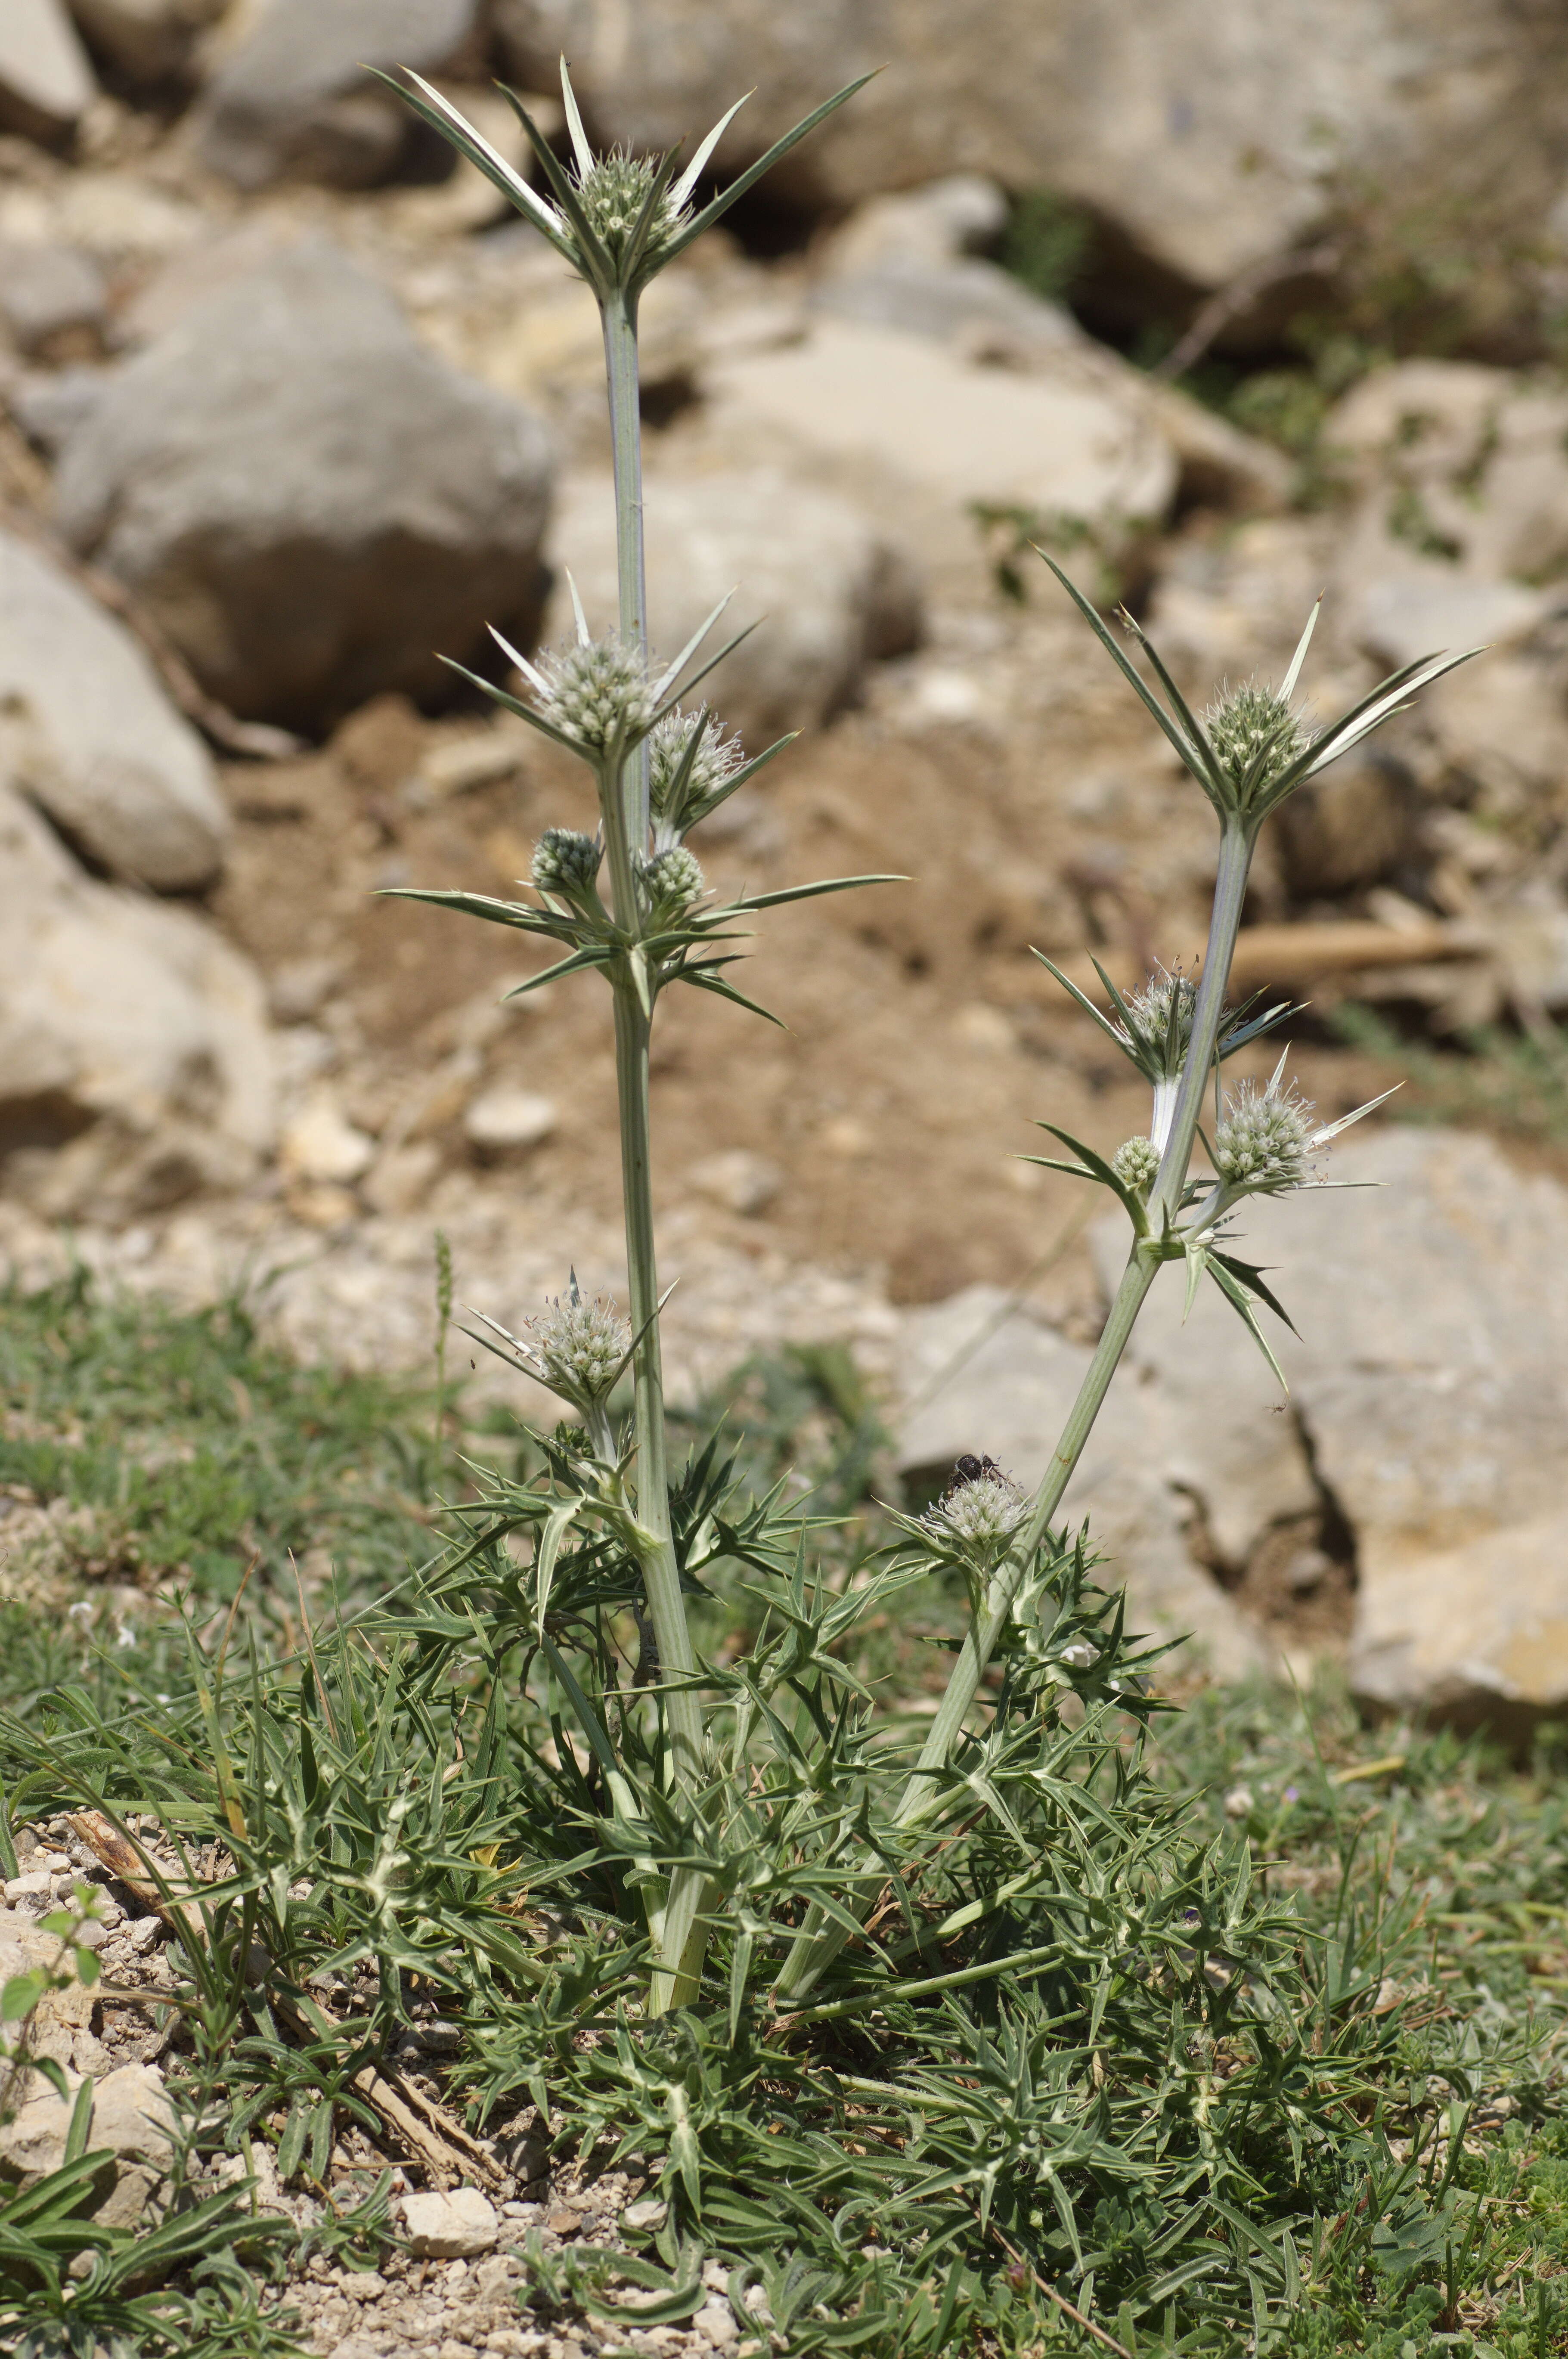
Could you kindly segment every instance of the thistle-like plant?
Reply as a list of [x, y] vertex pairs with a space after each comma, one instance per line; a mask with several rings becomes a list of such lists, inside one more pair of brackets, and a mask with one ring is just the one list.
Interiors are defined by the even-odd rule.
[[[1185, 1261], [1189, 1293], [1210, 1277], [1265, 1345], [1258, 1309], [1279, 1310], [1260, 1274], [1225, 1247], [1229, 1218], [1248, 1195], [1298, 1188], [1329, 1135], [1282, 1079], [1218, 1104], [1208, 1179], [1192, 1171], [1205, 1100], [1225, 1060], [1284, 1020], [1289, 1007], [1228, 1010], [1225, 999], [1250, 860], [1267, 814], [1457, 659], [1438, 656], [1397, 673], [1339, 721], [1313, 735], [1293, 701], [1316, 611], [1277, 690], [1250, 681], [1197, 717], [1135, 625], [1154, 686], [1060, 569], [1045, 560], [1213, 804], [1220, 822], [1218, 871], [1207, 950], [1196, 979], [1161, 969], [1128, 997], [1102, 976], [1110, 1014], [1066, 984], [1151, 1089], [1149, 1129], [1106, 1159], [1047, 1124], [1073, 1158], [1060, 1167], [1108, 1190], [1129, 1217], [1130, 1257], [1079, 1397], [1032, 1498], [989, 1462], [970, 1462], [925, 1516], [893, 1516], [891, 1551], [842, 1589], [813, 1561], [814, 1523], [779, 1490], [745, 1504], [716, 1440], [677, 1473], [665, 1438], [650, 1180], [648, 1039], [663, 992], [681, 984], [750, 1007], [729, 974], [741, 926], [767, 906], [880, 879], [850, 878], [719, 901], [686, 836], [790, 741], [749, 758], [691, 693], [736, 642], [702, 653], [722, 605], [668, 663], [649, 653], [644, 611], [636, 316], [639, 290], [771, 162], [851, 93], [842, 91], [700, 212], [692, 198], [723, 123], [688, 163], [593, 153], [561, 69], [574, 162], [568, 168], [528, 125], [548, 195], [529, 188], [424, 83], [411, 103], [488, 173], [593, 288], [603, 311], [617, 511], [619, 614], [594, 631], [573, 588], [574, 639], [537, 658], [500, 641], [517, 686], [474, 685], [587, 766], [596, 786], [598, 832], [546, 829], [535, 853], [528, 898], [436, 891], [412, 895], [548, 940], [560, 954], [547, 974], [603, 973], [614, 1007], [630, 1316], [572, 1294], [519, 1338], [485, 1323], [493, 1347], [559, 1393], [580, 1422], [538, 1441], [544, 1474], [494, 1487], [473, 1511], [474, 1532], [437, 1582], [437, 1625], [515, 1633], [558, 1759], [571, 1756], [572, 1862], [558, 1874], [611, 1914], [633, 1901], [647, 1929], [648, 2013], [723, 2002], [735, 2039], [760, 1998], [800, 2027], [868, 2010], [877, 1987], [1026, 1903], [1040, 1878], [1021, 1823], [1074, 1749], [1115, 1748], [1109, 1716], [1148, 1717], [1138, 1654], [1114, 1600], [1092, 1598], [1085, 1545], [1051, 1526], [1148, 1290], [1166, 1261]], [[893, 1742], [843, 1651], [857, 1624], [935, 1572], [963, 1586], [968, 1625], [923, 1745]], [[687, 1604], [737, 1582], [756, 1626], [740, 1659], [701, 1657]], [[1056, 1955], [1049, 1944], [910, 1984], [923, 1995]], [[629, 1359], [636, 1403], [630, 1431], [617, 1430], [610, 1393]], [[975, 1712], [985, 1675], [999, 1661], [1004, 1682], [988, 1723]], [[978, 1808], [976, 1884], [954, 1886]], [[1087, 1715], [1080, 1741], [1058, 1704], [1071, 1689]], [[498, 1541], [531, 1542], [526, 1571]], [[717, 1989], [706, 1963], [714, 1944], [726, 1966]], [[1014, 1843], [1006, 1871], [983, 1850]], [[626, 2032], [627, 2071], [645, 2071]], [[896, 1906], [906, 1930], [878, 1930]]]

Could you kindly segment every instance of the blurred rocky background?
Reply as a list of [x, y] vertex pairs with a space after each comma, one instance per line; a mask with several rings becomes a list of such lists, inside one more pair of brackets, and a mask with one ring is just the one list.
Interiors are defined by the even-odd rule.
[[688, 1386], [767, 1343], [844, 1335], [884, 1387], [899, 1466], [917, 1493], [972, 1447], [1032, 1473], [1094, 1334], [1114, 1253], [1066, 1182], [1025, 1162], [1047, 1114], [1107, 1150], [1145, 1120], [1138, 1098], [1029, 952], [1120, 978], [1200, 950], [1214, 854], [1209, 814], [1029, 550], [1043, 540], [1105, 605], [1128, 601], [1194, 697], [1283, 662], [1317, 592], [1328, 593], [1311, 680], [1323, 715], [1433, 647], [1491, 648], [1286, 811], [1265, 843], [1237, 969], [1245, 984], [1312, 1001], [1292, 1028], [1301, 1077], [1329, 1115], [1403, 1078], [1407, 1115], [1334, 1166], [1384, 1190], [1268, 1208], [1247, 1228], [1298, 1315], [1289, 1408], [1222, 1311], [1152, 1322], [1078, 1488], [1147, 1623], [1198, 1632], [1217, 1666], [1338, 1650], [1364, 1697], [1508, 1721], [1568, 1703], [1568, 1585], [1562, 1511], [1568, 1292], [1568, 24], [1541, 0], [7, 0], [0, 39], [0, 1245], [22, 1280], [70, 1258], [196, 1299], [243, 1277], [301, 1350], [414, 1364], [430, 1349], [432, 1233], [451, 1236], [462, 1297], [515, 1322], [566, 1269], [613, 1287], [617, 1266], [613, 1066], [602, 996], [584, 982], [505, 1002], [536, 962], [521, 940], [374, 895], [407, 883], [509, 890], [543, 825], [586, 819], [583, 788], [535, 738], [459, 695], [438, 654], [481, 662], [486, 621], [528, 642], [561, 633], [563, 561], [601, 625], [614, 610], [613, 529], [595, 308], [542, 242], [365, 75], [365, 63], [425, 71], [526, 168], [498, 74], [559, 134], [556, 59], [566, 50], [594, 135], [643, 149], [696, 134], [755, 84], [715, 162], [731, 175], [831, 89], [874, 66], [878, 79], [652, 290], [644, 316], [652, 617], [667, 648], [729, 586], [761, 627], [715, 679], [715, 701], [755, 750], [788, 727], [800, 743], [713, 821], [700, 850], [718, 886], [877, 867], [911, 881], [785, 913], [758, 941], [749, 984], [787, 1027], [768, 1032], [694, 995], [662, 1011], [656, 1081], [671, 1352]]

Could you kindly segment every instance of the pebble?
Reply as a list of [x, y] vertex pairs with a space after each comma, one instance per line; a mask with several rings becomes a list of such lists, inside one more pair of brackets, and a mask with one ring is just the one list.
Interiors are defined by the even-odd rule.
[[7, 1880], [4, 1888], [7, 1902], [41, 1899], [48, 1900], [51, 1896], [52, 1877], [47, 1870], [32, 1870]]
[[133, 1949], [140, 1954], [146, 1954], [158, 1939], [162, 1931], [162, 1921], [157, 1915], [147, 1915], [133, 1920], [128, 1928], [128, 1937]]

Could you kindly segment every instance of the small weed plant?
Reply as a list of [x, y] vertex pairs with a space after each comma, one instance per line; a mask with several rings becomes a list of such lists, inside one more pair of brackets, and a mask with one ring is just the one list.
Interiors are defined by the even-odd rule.
[[[696, 988], [754, 1013], [734, 977], [737, 937], [768, 907], [889, 879], [844, 878], [718, 903], [688, 838], [782, 746], [748, 756], [692, 692], [726, 650], [652, 654], [645, 632], [637, 320], [645, 285], [851, 91], [841, 92], [701, 211], [694, 198], [723, 123], [686, 164], [593, 153], [563, 72], [570, 161], [534, 130], [539, 192], [417, 77], [410, 103], [497, 184], [590, 286], [602, 306], [619, 530], [619, 609], [536, 659], [506, 647], [516, 686], [474, 685], [587, 766], [599, 799], [596, 832], [547, 829], [522, 897], [419, 893], [457, 914], [543, 938], [564, 975], [607, 986], [618, 1074], [628, 1303], [586, 1298], [573, 1277], [518, 1335], [475, 1310], [471, 1332], [561, 1400], [561, 1422], [518, 1437], [509, 1468], [472, 1462], [443, 1545], [413, 1588], [284, 1642], [256, 1616], [175, 1647], [144, 1633], [90, 1677], [51, 1678], [0, 1720], [14, 1816], [91, 1806], [126, 1835], [180, 1928], [190, 2152], [216, 2157], [273, 2136], [285, 2180], [324, 2187], [338, 2131], [376, 2125], [376, 2073], [414, 2022], [446, 2016], [470, 2128], [506, 2140], [530, 2127], [591, 2170], [634, 2165], [661, 2199], [619, 2254], [529, 2256], [535, 2310], [649, 2326], [689, 2320], [723, 2271], [737, 2332], [787, 2353], [1405, 2351], [1494, 2333], [1510, 2359], [1562, 2348], [1559, 2306], [1523, 2207], [1560, 2220], [1568, 2163], [1540, 2006], [1564, 1983], [1562, 1805], [1521, 1782], [1515, 1821], [1474, 1806], [1482, 1769], [1445, 1738], [1370, 1757], [1339, 1705], [1205, 1700], [1175, 1729], [1119, 1597], [1096, 1585], [1089, 1538], [1061, 1526], [1062, 1498], [1152, 1285], [1216, 1286], [1269, 1355], [1262, 1315], [1283, 1315], [1231, 1233], [1248, 1198], [1313, 1185], [1332, 1136], [1284, 1077], [1225, 1092], [1223, 1065], [1287, 1012], [1228, 1007], [1225, 988], [1255, 844], [1269, 812], [1460, 658], [1411, 664], [1318, 734], [1295, 705], [1312, 622], [1278, 688], [1248, 683], [1199, 716], [1133, 625], [1131, 651], [1049, 557], [1044, 561], [1216, 813], [1218, 875], [1203, 969], [1082, 1006], [1149, 1084], [1149, 1124], [1108, 1159], [1050, 1125], [1052, 1165], [1106, 1192], [1127, 1221], [1128, 1258], [1079, 1398], [1032, 1496], [987, 1460], [964, 1461], [925, 1514], [857, 1515], [877, 1439], [848, 1363], [820, 1353], [750, 1379], [732, 1417], [666, 1418], [652, 1200], [648, 1044], [665, 995]], [[779, 1474], [778, 1427], [815, 1420], [836, 1438], [811, 1489]], [[351, 2262], [383, 2232], [386, 2191], [335, 2231]], [[150, 1818], [182, 1862], [177, 1877], [137, 1834]], [[1474, 1926], [1487, 1978], [1454, 1934]]]

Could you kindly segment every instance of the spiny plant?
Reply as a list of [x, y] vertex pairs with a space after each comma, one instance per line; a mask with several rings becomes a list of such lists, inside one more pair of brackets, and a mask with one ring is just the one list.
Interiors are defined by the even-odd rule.
[[[629, 1292], [627, 1312], [565, 1288], [518, 1335], [477, 1312], [469, 1332], [561, 1399], [564, 1420], [528, 1436], [518, 1475], [485, 1470], [413, 1603], [320, 1635], [302, 1661], [192, 1667], [158, 1701], [62, 1693], [44, 1733], [0, 1723], [19, 1808], [92, 1800], [220, 1844], [228, 1864], [204, 1888], [205, 1940], [188, 1943], [204, 2090], [231, 2093], [230, 2139], [268, 2107], [287, 2112], [289, 2165], [324, 2147], [358, 2070], [435, 1997], [463, 2027], [459, 2078], [481, 2123], [508, 2124], [531, 2102], [551, 2136], [603, 2160], [641, 2159], [668, 2200], [654, 2252], [614, 2261], [654, 2297], [643, 2321], [690, 2316], [720, 2251], [738, 2325], [766, 2317], [788, 2351], [925, 2352], [1038, 2342], [1041, 2330], [1216, 2350], [1274, 2340], [1343, 2259], [1354, 2277], [1391, 2220], [1423, 2268], [1455, 2224], [1431, 2103], [1411, 2095], [1402, 2154], [1384, 2116], [1405, 2019], [1381, 2002], [1386, 1930], [1345, 1905], [1321, 1923], [1255, 1876], [1246, 1843], [1171, 1793], [1149, 1759], [1154, 1657], [1094, 1577], [1090, 1542], [1055, 1519], [1148, 1292], [1167, 1263], [1216, 1284], [1260, 1343], [1272, 1294], [1232, 1245], [1247, 1201], [1317, 1183], [1312, 1158], [1334, 1136], [1284, 1080], [1223, 1095], [1221, 1063], [1289, 1012], [1227, 1009], [1226, 984], [1258, 830], [1287, 797], [1461, 658], [1410, 664], [1317, 734], [1293, 703], [1313, 621], [1278, 689], [1249, 683], [1197, 716], [1134, 623], [1132, 654], [1049, 556], [1044, 560], [1214, 808], [1220, 832], [1214, 901], [1203, 969], [1086, 1008], [1151, 1086], [1149, 1127], [1108, 1159], [1047, 1124], [1073, 1173], [1111, 1194], [1130, 1223], [1129, 1257], [1077, 1400], [1032, 1496], [988, 1461], [964, 1462], [925, 1515], [887, 1511], [885, 1546], [848, 1547], [811, 1495], [744, 1480], [741, 1437], [721, 1424], [675, 1462], [664, 1411], [651, 1171], [649, 1038], [664, 994], [680, 984], [752, 1008], [733, 979], [735, 937], [767, 907], [885, 878], [838, 879], [716, 904], [688, 836], [783, 745], [749, 758], [691, 693], [724, 656], [701, 654], [716, 615], [669, 662], [647, 645], [637, 318], [645, 285], [855, 86], [827, 102], [702, 211], [692, 201], [723, 122], [687, 164], [593, 154], [562, 67], [572, 163], [527, 123], [547, 193], [535, 192], [430, 86], [410, 77], [410, 103], [495, 180], [593, 288], [603, 312], [618, 527], [618, 614], [596, 636], [573, 592], [574, 639], [535, 658], [501, 643], [522, 687], [473, 684], [589, 769], [599, 827], [544, 832], [523, 898], [415, 890], [413, 897], [542, 938], [559, 953], [550, 975], [598, 974], [612, 999]], [[866, 1632], [937, 1587], [957, 1613], [943, 1694], [927, 1722], [867, 1677]], [[600, 2264], [563, 2270], [539, 2251], [532, 2267], [539, 2303], [614, 2307]], [[1507, 2062], [1481, 2034], [1441, 2049], [1446, 2087], [1485, 2085]]]

